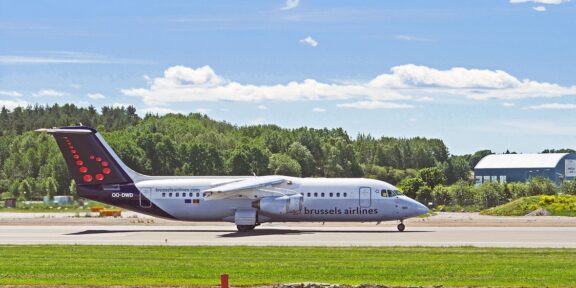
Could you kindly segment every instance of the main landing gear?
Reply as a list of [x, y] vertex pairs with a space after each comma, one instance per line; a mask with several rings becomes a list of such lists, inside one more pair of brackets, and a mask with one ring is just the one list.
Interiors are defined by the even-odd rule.
[[256, 225], [237, 225], [237, 230], [240, 232], [247, 232], [252, 231], [254, 230]]
[[403, 224], [403, 220], [399, 220], [401, 221], [401, 223], [397, 225], [397, 227], [398, 231], [403, 232], [405, 229], [405, 225]]

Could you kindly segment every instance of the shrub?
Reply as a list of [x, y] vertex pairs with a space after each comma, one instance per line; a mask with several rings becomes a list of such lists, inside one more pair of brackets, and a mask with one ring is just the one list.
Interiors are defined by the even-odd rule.
[[451, 193], [453, 198], [457, 205], [466, 206], [474, 204], [475, 200], [475, 192], [472, 186], [465, 181], [461, 180], [450, 187]]
[[507, 199], [504, 185], [494, 182], [488, 182], [484, 183], [477, 188], [476, 201], [477, 204], [481, 205], [486, 208], [494, 207], [503, 203], [507, 202]]
[[569, 195], [576, 195], [576, 180], [571, 180], [573, 181], [567, 181], [563, 182], [560, 189], [562, 193], [562, 194]]
[[439, 185], [434, 188], [432, 196], [434, 204], [435, 205], [450, 205], [452, 204], [453, 196], [451, 189], [447, 187], [442, 185]]

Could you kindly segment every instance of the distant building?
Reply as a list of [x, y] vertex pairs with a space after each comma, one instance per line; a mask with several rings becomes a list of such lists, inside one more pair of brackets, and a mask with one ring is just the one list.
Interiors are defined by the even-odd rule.
[[547, 178], [559, 186], [564, 180], [573, 180], [576, 176], [576, 154], [564, 153], [549, 153], [547, 154], [495, 154], [489, 155], [481, 159], [474, 169], [475, 179], [476, 186], [486, 182], [498, 182], [502, 183], [513, 182], [524, 182], [533, 177], [542, 177]]

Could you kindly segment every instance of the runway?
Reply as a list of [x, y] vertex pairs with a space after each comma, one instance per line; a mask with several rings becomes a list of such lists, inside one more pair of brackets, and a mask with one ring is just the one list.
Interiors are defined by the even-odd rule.
[[300, 226], [296, 224], [272, 224], [262, 226], [249, 233], [238, 233], [233, 225], [177, 226], [139, 226], [135, 225], [125, 226], [120, 225], [98, 226], [0, 226], [0, 244], [14, 244], [18, 245], [29, 244], [106, 245], [181, 245], [196, 246], [200, 245], [299, 246], [456, 246], [554, 248], [576, 248], [576, 227], [410, 227], [404, 232], [397, 232], [393, 226], [364, 226], [360, 227], [342, 226]]

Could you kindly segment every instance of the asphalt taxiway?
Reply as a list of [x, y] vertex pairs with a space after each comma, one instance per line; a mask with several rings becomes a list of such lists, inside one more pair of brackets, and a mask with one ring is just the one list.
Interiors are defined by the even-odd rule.
[[236, 232], [234, 225], [219, 225], [169, 226], [120, 225], [74, 226], [59, 225], [51, 226], [0, 226], [0, 244], [62, 244], [75, 245], [202, 245], [297, 246], [461, 246], [494, 247], [576, 248], [576, 227], [428, 227], [424, 226], [410, 227], [404, 232], [398, 232], [393, 225], [380, 225], [355, 227], [348, 224], [340, 226], [336, 225], [324, 226], [320, 225], [276, 224], [262, 225], [252, 232]]

